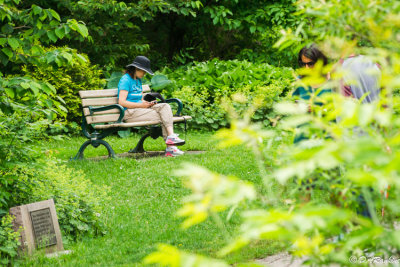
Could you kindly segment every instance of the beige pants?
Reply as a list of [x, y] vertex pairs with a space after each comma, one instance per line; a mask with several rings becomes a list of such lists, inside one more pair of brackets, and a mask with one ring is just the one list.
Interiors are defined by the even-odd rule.
[[168, 134], [166, 128], [173, 125], [173, 117], [171, 108], [169, 104], [165, 103], [160, 103], [148, 108], [137, 108], [129, 109], [125, 110], [125, 115], [123, 120], [127, 122], [155, 121], [159, 121], [161, 123], [163, 138], [166, 139]]

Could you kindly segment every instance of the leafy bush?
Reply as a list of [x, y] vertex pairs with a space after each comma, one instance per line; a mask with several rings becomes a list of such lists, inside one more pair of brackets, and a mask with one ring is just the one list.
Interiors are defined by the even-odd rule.
[[26, 116], [21, 116], [14, 114], [7, 117], [0, 116], [0, 123], [2, 126], [0, 129], [0, 167], [11, 162], [19, 162], [32, 159], [36, 153], [31, 146], [34, 141], [38, 138], [42, 138], [41, 134], [45, 131], [43, 128], [47, 127], [48, 121], [46, 120], [42, 120], [35, 122], [27, 121]]
[[86, 179], [82, 171], [77, 171], [63, 165], [59, 165], [50, 159], [46, 159], [45, 165], [44, 169], [36, 173], [35, 178], [31, 178], [33, 183], [29, 198], [31, 202], [36, 201], [40, 201], [52, 198], [54, 199], [60, 227], [63, 233], [64, 239], [71, 240], [75, 240], [85, 235], [93, 236], [106, 233], [102, 218], [103, 212], [104, 202], [108, 200], [107, 193], [109, 188], [93, 185], [90, 180]]
[[69, 240], [75, 240], [85, 235], [97, 235], [105, 233], [105, 228], [102, 222], [103, 207], [104, 202], [108, 199], [107, 194], [108, 188], [94, 185], [86, 178], [82, 172], [69, 168], [64, 165], [59, 165], [51, 159], [47, 158], [34, 165], [17, 165], [0, 170], [2, 178], [0, 182], [0, 216], [4, 216], [11, 207], [49, 199], [54, 199], [61, 230], [65, 238]]
[[20, 244], [20, 233], [13, 230], [13, 226], [12, 222], [14, 217], [8, 215], [1, 218], [0, 231], [0, 265], [5, 266], [11, 265], [13, 263], [13, 259], [17, 256], [18, 252], [18, 248]]
[[[63, 237], [65, 243], [73, 240], [77, 240], [84, 236], [93, 236], [105, 234], [106, 230], [104, 223], [104, 201], [108, 200], [108, 188], [94, 185], [86, 178], [82, 172], [69, 168], [64, 165], [60, 165], [50, 158], [46, 158], [34, 164], [19, 164], [0, 168], [0, 174], [2, 178], [0, 181], [0, 216], [5, 220], [9, 220], [7, 215], [8, 211], [11, 207], [49, 199], [54, 199], [58, 218]], [[0, 226], [0, 256], [2, 252], [10, 254], [10, 259], [16, 256], [12, 252], [14, 242], [10, 241], [10, 234], [6, 224]], [[7, 243], [1, 238], [7, 234]], [[2, 249], [3, 246], [8, 248]]]
[[162, 91], [168, 97], [176, 97], [181, 99], [185, 105], [184, 109], [184, 113], [193, 117], [192, 126], [197, 129], [216, 129], [226, 126], [228, 122], [226, 115], [226, 111], [223, 107], [222, 102], [239, 93], [242, 97], [242, 103], [235, 106], [237, 110], [245, 110], [247, 106], [251, 104], [255, 101], [258, 102], [259, 108], [254, 115], [252, 119], [256, 121], [261, 121], [266, 125], [270, 124], [270, 118], [274, 116], [272, 112], [272, 104], [287, 94], [291, 87], [293, 79], [292, 70], [289, 68], [278, 68], [265, 63], [263, 64], [255, 64], [245, 61], [231, 60], [233, 61], [220, 61], [216, 59], [211, 61], [198, 63], [175, 70], [165, 68], [162, 72], [172, 81], [172, 85]]
[[[60, 97], [65, 102], [65, 106], [68, 110], [67, 117], [67, 122], [79, 122], [81, 117], [81, 101], [78, 92], [81, 90], [91, 90], [104, 88], [105, 84], [105, 80], [101, 78], [102, 71], [97, 68], [97, 66], [91, 64], [87, 56], [82, 54], [78, 54], [76, 50], [70, 50], [71, 55], [69, 64], [58, 66], [45, 65], [41, 64], [37, 65], [31, 64], [23, 67], [23, 71], [25, 75], [29, 75], [39, 80], [45, 81], [53, 85], [56, 90], [56, 98]], [[46, 49], [46, 52], [53, 52], [60, 48], [52, 48]]]
[[10, 207], [16, 206], [27, 203], [30, 193], [32, 186], [32, 177], [34, 177], [34, 170], [23, 165], [12, 165], [14, 166], [0, 167], [0, 174], [2, 178], [0, 181], [0, 217], [5, 216], [8, 212]]

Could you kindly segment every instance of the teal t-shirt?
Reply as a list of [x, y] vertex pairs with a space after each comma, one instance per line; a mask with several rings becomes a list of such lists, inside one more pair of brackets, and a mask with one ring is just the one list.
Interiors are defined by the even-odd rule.
[[[320, 90], [318, 89], [314, 89], [310, 87], [306, 88], [302, 87], [298, 87], [293, 93], [292, 96], [297, 96], [304, 100], [308, 100], [310, 99], [312, 94], [317, 92], [318, 90], [318, 94], [315, 96], [319, 97], [327, 93], [332, 93], [332, 90], [330, 89], [324, 89]], [[315, 102], [316, 105], [321, 105], [323, 104], [319, 102]]]
[[[312, 94], [318, 92], [317, 97], [319, 97], [324, 94], [328, 93], [332, 93], [332, 89], [324, 89], [320, 90], [318, 89], [314, 89], [311, 87], [306, 88], [302, 87], [298, 87], [293, 93], [292, 96], [296, 96], [304, 100], [308, 100], [310, 99]], [[294, 138], [294, 143], [297, 143], [303, 140], [305, 140], [310, 139], [303, 133], [299, 133], [301, 134], [297, 134]], [[323, 105], [323, 103], [315, 101], [314, 104], [321, 106]], [[302, 125], [297, 126], [301, 128]]]
[[124, 90], [128, 91], [127, 99], [125, 100], [136, 103], [141, 103], [142, 101], [142, 83], [141, 79], [132, 79], [130, 75], [126, 74], [121, 77], [121, 78], [118, 85], [118, 97], [121, 90]]

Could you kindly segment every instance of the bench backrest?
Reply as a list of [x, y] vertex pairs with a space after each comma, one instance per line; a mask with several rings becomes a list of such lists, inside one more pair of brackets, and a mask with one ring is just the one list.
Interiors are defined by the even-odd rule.
[[[102, 90], [94, 90], [78, 91], [82, 101], [83, 112], [85, 116], [87, 123], [90, 124], [97, 123], [114, 122], [118, 120], [120, 114], [119, 109], [111, 109], [111, 110], [95, 112], [93, 115], [90, 115], [89, 106], [97, 107], [110, 105], [118, 103], [118, 89], [106, 89]], [[143, 93], [151, 91], [148, 85], [142, 85]]]

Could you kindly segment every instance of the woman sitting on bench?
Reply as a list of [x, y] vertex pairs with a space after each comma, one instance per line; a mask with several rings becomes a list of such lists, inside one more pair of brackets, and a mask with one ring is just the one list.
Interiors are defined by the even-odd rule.
[[173, 132], [173, 115], [170, 105], [166, 103], [157, 103], [156, 101], [148, 102], [143, 99], [142, 90], [142, 79], [146, 73], [153, 75], [153, 73], [150, 67], [150, 60], [144, 56], [137, 56], [133, 62], [126, 66], [126, 72], [119, 81], [118, 88], [118, 104], [125, 108], [125, 112], [124, 121], [129, 122], [152, 121], [161, 121], [163, 137], [167, 146], [165, 153], [165, 156], [175, 156], [184, 155], [183, 151], [179, 150], [176, 146], [185, 144], [185, 141], [181, 139]]

